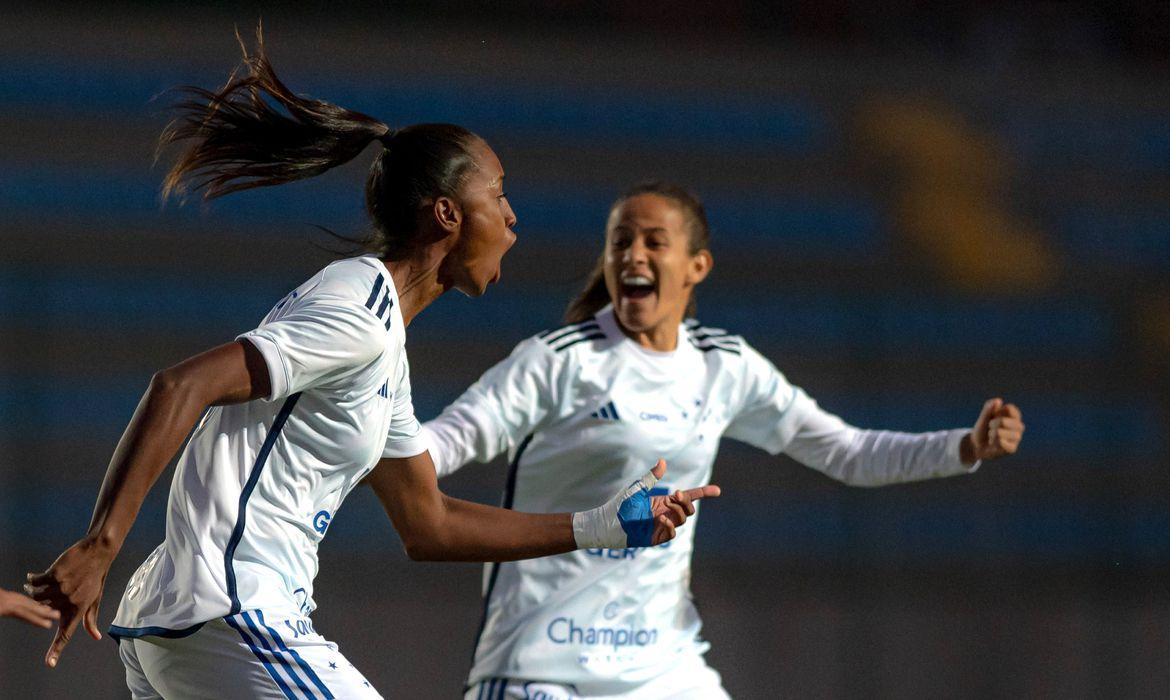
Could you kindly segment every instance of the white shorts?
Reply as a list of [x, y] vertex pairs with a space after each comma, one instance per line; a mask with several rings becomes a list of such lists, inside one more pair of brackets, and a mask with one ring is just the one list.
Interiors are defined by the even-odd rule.
[[160, 699], [181, 700], [198, 698], [217, 699], [328, 700], [335, 698], [381, 699], [380, 695], [339, 652], [337, 646], [316, 633], [308, 617], [268, 618], [258, 609], [207, 622], [193, 634], [180, 638], [150, 636], [120, 639], [119, 654], [126, 669], [127, 683], [134, 700]]
[[701, 656], [684, 664], [680, 664], [670, 672], [643, 684], [632, 690], [616, 694], [582, 694], [575, 686], [542, 681], [528, 681], [517, 679], [493, 678], [484, 680], [468, 689], [463, 700], [576, 700], [582, 698], [601, 700], [710, 700], [730, 700], [730, 696], [722, 687], [720, 674], [706, 665]]

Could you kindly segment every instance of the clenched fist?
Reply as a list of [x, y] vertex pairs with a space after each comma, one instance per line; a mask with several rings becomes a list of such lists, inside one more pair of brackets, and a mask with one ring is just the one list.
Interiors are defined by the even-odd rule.
[[989, 460], [1015, 453], [1018, 449], [1025, 427], [1020, 409], [1013, 404], [1005, 403], [1002, 398], [994, 398], [986, 401], [972, 430], [963, 440], [960, 447], [960, 455], [963, 462], [969, 464], [981, 460]]

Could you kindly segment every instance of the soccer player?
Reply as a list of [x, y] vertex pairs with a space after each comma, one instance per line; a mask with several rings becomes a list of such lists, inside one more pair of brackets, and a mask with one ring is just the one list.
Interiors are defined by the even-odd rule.
[[563, 553], [582, 547], [648, 546], [670, 540], [692, 510], [691, 499], [718, 493], [712, 486], [665, 498], [648, 495], [665, 464], [624, 483], [603, 506], [553, 515], [520, 513], [452, 499], [441, 494], [412, 406], [404, 328], [427, 305], [450, 288], [478, 297], [499, 275], [501, 258], [514, 241], [515, 216], [503, 191], [504, 171], [485, 141], [458, 125], [424, 124], [395, 130], [366, 115], [293, 94], [278, 78], [261, 53], [244, 59], [248, 70], [216, 93], [194, 88], [161, 142], [188, 144], [164, 182], [164, 195], [202, 189], [205, 197], [308, 177], [342, 164], [376, 141], [381, 145], [366, 182], [366, 204], [373, 226], [369, 255], [334, 262], [287, 294], [251, 332], [155, 374], [113, 455], [86, 535], [39, 575], [28, 574], [27, 593], [60, 611], [61, 621], [45, 660], [53, 668], [80, 621], [96, 640], [98, 607], [107, 572], [152, 485], [191, 431], [171, 485], [165, 538], [129, 580], [112, 626], [133, 698], [375, 698], [379, 696], [333, 645], [312, 628], [318, 545], [347, 494], [364, 479], [376, 491], [412, 559], [495, 561]]
[[[1024, 428], [1018, 408], [995, 398], [985, 403], [973, 428], [916, 434], [857, 429], [823, 410], [739, 336], [684, 320], [694, 306], [694, 291], [712, 269], [705, 212], [697, 198], [678, 186], [652, 182], [630, 189], [615, 202], [608, 217], [603, 256], [587, 287], [568, 309], [569, 325], [528, 338], [423, 429], [440, 476], [450, 474], [471, 460], [486, 461], [506, 451], [510, 460], [504, 506], [543, 512], [577, 509], [631, 479], [653, 455], [665, 454], [679, 483], [706, 483], [722, 436], [743, 441], [774, 454], [782, 453], [849, 485], [872, 486], [974, 472], [981, 461], [1016, 452]], [[642, 550], [600, 547], [534, 560], [485, 566], [485, 607], [468, 682], [467, 699], [528, 698], [726, 698], [719, 675], [705, 664], [700, 620], [689, 591], [693, 527], [662, 547]]]
[[37, 602], [19, 593], [0, 589], [0, 617], [13, 617], [43, 628], [51, 628], [53, 621], [59, 619], [59, 613], [50, 607]]

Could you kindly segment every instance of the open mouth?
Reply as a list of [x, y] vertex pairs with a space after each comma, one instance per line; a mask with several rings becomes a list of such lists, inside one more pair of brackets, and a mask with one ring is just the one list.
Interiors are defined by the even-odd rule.
[[650, 298], [655, 292], [655, 285], [654, 280], [644, 275], [623, 275], [621, 279], [621, 290], [623, 297], [635, 300]]

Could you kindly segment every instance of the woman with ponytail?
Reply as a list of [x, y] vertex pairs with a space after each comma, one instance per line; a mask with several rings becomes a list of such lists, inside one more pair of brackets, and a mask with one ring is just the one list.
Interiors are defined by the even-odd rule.
[[[511, 460], [504, 503], [523, 509], [548, 512], [579, 507], [632, 477], [652, 454], [668, 458], [674, 483], [704, 483], [710, 478], [720, 438], [731, 437], [776, 454], [781, 452], [846, 484], [871, 486], [974, 472], [979, 462], [1015, 452], [1024, 431], [1019, 409], [996, 398], [985, 403], [973, 428], [915, 434], [856, 429], [823, 409], [738, 336], [694, 322], [695, 292], [712, 268], [707, 220], [699, 199], [681, 187], [652, 181], [627, 190], [612, 206], [607, 222], [603, 253], [584, 290], [569, 306], [566, 325], [526, 340], [424, 428], [440, 477], [456, 471], [471, 460], [486, 461], [507, 450]], [[573, 698], [711, 700], [727, 697], [718, 674], [702, 658], [707, 648], [689, 588], [694, 525], [672, 542], [646, 551], [597, 547], [536, 560], [487, 565], [484, 614], [478, 633], [466, 698]]]
[[580, 547], [645, 547], [669, 541], [692, 510], [691, 501], [714, 490], [697, 489], [665, 498], [648, 495], [665, 463], [623, 485], [599, 507], [549, 515], [520, 513], [443, 496], [413, 411], [404, 329], [426, 306], [451, 288], [476, 297], [498, 278], [501, 258], [515, 240], [515, 217], [503, 191], [504, 171], [484, 140], [457, 125], [423, 124], [394, 129], [367, 115], [296, 95], [279, 80], [260, 48], [256, 56], [245, 55], [245, 73], [216, 92], [192, 88], [160, 142], [187, 146], [165, 179], [163, 194], [181, 198], [196, 192], [206, 198], [311, 177], [357, 157], [368, 145], [379, 142], [364, 190], [371, 224], [367, 255], [334, 262], [279, 300], [256, 328], [154, 375], [109, 464], [87, 533], [41, 574], [29, 574], [25, 592], [60, 612], [60, 624], [45, 660], [53, 668], [80, 622], [98, 640], [98, 608], [107, 574], [148, 491], [190, 433], [170, 488], [165, 539], [136, 571], [126, 588], [112, 626], [133, 698], [374, 698], [379, 696], [332, 644], [314, 631], [311, 619], [318, 546], [344, 497], [360, 482], [372, 485], [412, 559], [499, 561], [569, 552]]

